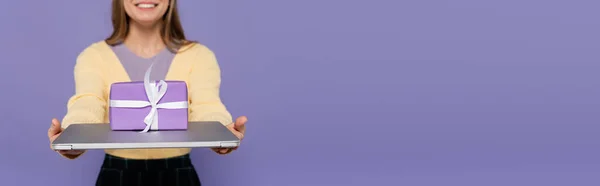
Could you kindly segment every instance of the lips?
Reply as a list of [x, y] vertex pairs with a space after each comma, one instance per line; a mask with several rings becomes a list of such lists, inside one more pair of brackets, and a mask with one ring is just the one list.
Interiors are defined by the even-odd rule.
[[139, 2], [139, 1], [135, 3], [135, 6], [141, 8], [153, 8], [159, 5], [157, 4], [159, 3], [149, 2]]
[[159, 4], [136, 4], [137, 7], [142, 8], [153, 8], [157, 6]]

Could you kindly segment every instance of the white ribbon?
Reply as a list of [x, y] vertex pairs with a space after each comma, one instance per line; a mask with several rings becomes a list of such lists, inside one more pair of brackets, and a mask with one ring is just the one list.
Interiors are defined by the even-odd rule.
[[158, 104], [166, 92], [168, 85], [164, 80], [160, 80], [158, 84], [154, 81], [150, 82], [150, 74], [153, 64], [151, 64], [145, 74], [144, 79], [144, 86], [147, 97], [149, 101], [131, 100], [110, 100], [110, 107], [129, 108], [142, 108], [146, 107], [151, 106], [151, 109], [147, 116], [144, 119], [144, 123], [147, 125], [141, 133], [149, 132], [147, 131], [151, 130], [158, 130], [158, 109], [184, 109], [188, 108], [188, 101], [172, 102], [162, 103]]

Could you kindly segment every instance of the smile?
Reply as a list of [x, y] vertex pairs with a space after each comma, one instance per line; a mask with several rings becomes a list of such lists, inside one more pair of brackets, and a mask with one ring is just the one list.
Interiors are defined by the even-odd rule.
[[153, 8], [159, 5], [155, 3], [139, 3], [134, 5], [138, 6], [136, 7], [143, 8]]

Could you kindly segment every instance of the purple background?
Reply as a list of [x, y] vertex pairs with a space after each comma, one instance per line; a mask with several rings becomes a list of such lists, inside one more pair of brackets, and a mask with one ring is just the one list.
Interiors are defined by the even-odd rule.
[[[245, 115], [249, 117], [247, 138], [238, 152], [223, 157], [202, 149], [194, 150], [193, 157], [204, 185], [259, 186], [391, 185], [430, 186], [448, 185], [467, 186], [588, 186], [600, 184], [600, 130], [598, 113], [600, 109], [600, 23], [600, 0], [511, 0], [493, 1], [471, 0], [314, 0], [292, 1], [270, 0], [182, 0], [180, 4], [185, 29], [189, 37], [201, 41], [215, 51], [223, 71], [222, 98], [234, 116]], [[4, 185], [92, 185], [101, 163], [102, 151], [94, 151], [73, 162], [62, 158], [49, 149], [46, 133], [52, 117], [63, 117], [67, 98], [73, 94], [72, 72], [76, 57], [83, 48], [109, 35], [109, 0], [28, 1], [6, 0], [0, 8], [1, 95], [0, 99], [3, 133], [0, 138], [3, 153], [0, 159], [0, 179]]]

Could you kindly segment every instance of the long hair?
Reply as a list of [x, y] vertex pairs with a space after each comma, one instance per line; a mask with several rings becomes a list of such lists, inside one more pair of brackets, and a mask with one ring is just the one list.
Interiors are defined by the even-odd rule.
[[[184, 47], [195, 42], [192, 41], [188, 41], [185, 36], [183, 28], [181, 24], [178, 12], [177, 5], [177, 0], [170, 0], [170, 3], [168, 9], [165, 14], [162, 18], [163, 23], [160, 32], [161, 37], [162, 41], [170, 51], [176, 53], [179, 48]], [[125, 11], [123, 0], [112, 0], [112, 19], [113, 31], [111, 35], [104, 41], [108, 44], [112, 46], [122, 43], [128, 35], [129, 31], [130, 18]]]

